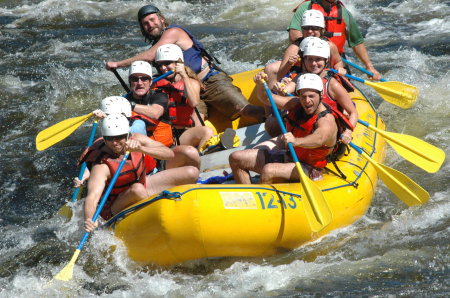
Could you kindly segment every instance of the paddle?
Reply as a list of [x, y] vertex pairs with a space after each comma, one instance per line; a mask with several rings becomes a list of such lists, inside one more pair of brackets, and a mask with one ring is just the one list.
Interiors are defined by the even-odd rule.
[[[417, 87], [403, 83], [394, 81], [382, 82], [373, 82], [367, 81], [357, 77], [345, 73], [345, 77], [355, 80], [371, 87], [375, 89], [380, 96], [386, 101], [390, 103], [405, 109], [411, 108], [415, 103], [419, 94], [419, 91]], [[338, 73], [338, 71], [333, 69], [328, 69], [334, 73]]]
[[[83, 247], [89, 236], [90, 232], [85, 232], [83, 237], [80, 242], [71, 259], [67, 265], [53, 278], [55, 279], [64, 281], [68, 281], [72, 278], [74, 265]], [[103, 208], [112, 189], [120, 173], [123, 166], [128, 158], [129, 152], [127, 151], [124, 155], [118, 168], [110, 182], [106, 191], [101, 199], [101, 200], [92, 219], [93, 222], [95, 222]]]
[[358, 120], [359, 123], [378, 133], [385, 138], [388, 143], [397, 153], [407, 160], [428, 172], [433, 173], [439, 170], [446, 156], [443, 150], [413, 136], [390, 132], [384, 131], [376, 127], [371, 126], [368, 122], [362, 120]]
[[[373, 77], [373, 73], [363, 68], [362, 67], [355, 64], [343, 58], [341, 58], [342, 61], [347, 64], [357, 69], [370, 76], [371, 77]], [[386, 82], [388, 81], [382, 78], [379, 80], [382, 82]]]
[[404, 174], [385, 165], [381, 164], [374, 160], [359, 147], [354, 144], [350, 141], [350, 146], [354, 149], [372, 164], [377, 172], [381, 179], [392, 192], [402, 201], [409, 206], [420, 205], [426, 203], [430, 197], [428, 192], [418, 185], [414, 181]]
[[[64, 206], [59, 209], [58, 214], [65, 217], [70, 218], [72, 217], [72, 209], [66, 203]], [[95, 120], [92, 126], [91, 132], [88, 143], [87, 147], [91, 146], [93, 143], [95, 136], [96, 131], [98, 124], [98, 120]], [[71, 199], [72, 203], [76, 201], [78, 198], [79, 194], [82, 194], [83, 190], [83, 186], [81, 186], [76, 188]], [[85, 162], [82, 163], [78, 177], [79, 180], [82, 180], [85, 171], [87, 166]]]
[[67, 137], [87, 120], [93, 116], [93, 112], [88, 114], [68, 119], [62, 121], [49, 127], [38, 133], [36, 137], [36, 147], [38, 151], [42, 151], [66, 138]]
[[[322, 192], [309, 177], [305, 174], [297, 157], [292, 143], [288, 143], [289, 150], [300, 177], [300, 181], [304, 190], [307, 199], [312, 209], [313, 214], [310, 214], [310, 209], [304, 208], [312, 231], [317, 232], [321, 230], [331, 222], [332, 218], [332, 214]], [[266, 94], [267, 94], [273, 110], [283, 134], [286, 134], [286, 129], [273, 98], [271, 93], [265, 80], [262, 80]]]
[[[125, 91], [128, 93], [131, 91], [120, 75], [117, 71], [116, 69], [113, 69], [111, 70], [119, 81]], [[160, 76], [153, 79], [152, 80], [152, 84], [153, 84], [160, 80], [165, 78], [173, 73], [173, 71], [171, 70], [164, 74], [163, 74]]]

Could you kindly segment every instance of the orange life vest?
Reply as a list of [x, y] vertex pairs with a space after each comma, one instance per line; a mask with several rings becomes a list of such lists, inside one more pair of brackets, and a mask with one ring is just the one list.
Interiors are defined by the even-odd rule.
[[342, 15], [342, 9], [344, 6], [341, 1], [337, 1], [337, 3], [333, 5], [329, 11], [325, 10], [320, 1], [316, 0], [306, 0], [299, 4], [294, 10], [294, 13], [299, 6], [305, 2], [310, 1], [311, 3], [308, 9], [313, 9], [321, 11], [324, 16], [325, 22], [325, 30], [324, 36], [329, 38], [331, 42], [332, 42], [337, 46], [338, 50], [341, 55], [344, 53], [344, 47], [346, 40], [346, 25], [344, 19]]
[[[110, 208], [112, 204], [119, 194], [126, 190], [135, 183], [140, 183], [146, 186], [146, 163], [144, 160], [145, 155], [139, 152], [131, 152], [130, 157], [126, 161], [114, 185], [102, 210], [101, 215], [106, 220], [112, 216]], [[114, 158], [109, 154], [103, 150], [104, 146], [106, 145], [103, 138], [99, 138], [89, 147], [84, 151], [79, 160], [79, 164], [86, 162], [88, 169], [91, 170], [93, 165], [98, 163], [101, 164], [106, 164], [109, 168], [111, 177], [113, 177], [117, 170], [122, 159], [120, 158]], [[107, 180], [104, 191], [108, 188], [110, 180]], [[152, 159], [155, 168], [156, 163], [152, 157], [146, 157]], [[149, 165], [153, 164], [149, 161]]]
[[168, 111], [170, 120], [173, 126], [178, 126], [189, 127], [193, 126], [193, 121], [191, 115], [193, 114], [194, 108], [190, 106], [187, 98], [184, 93], [185, 89], [185, 85], [183, 80], [176, 82], [171, 82], [165, 79], [155, 82], [154, 88], [155, 87], [167, 94], [169, 98]]
[[[142, 114], [139, 114], [133, 111], [132, 112], [131, 120], [142, 120], [145, 122], [147, 135], [152, 139], [161, 143], [168, 147], [173, 146], [173, 141], [172, 128], [170, 122], [167, 118], [166, 110], [159, 120], [154, 120]], [[151, 104], [150, 99], [153, 94], [154, 94], [155, 90], [151, 90], [138, 104]], [[130, 92], [124, 97], [131, 101], [133, 100], [132, 93]]]

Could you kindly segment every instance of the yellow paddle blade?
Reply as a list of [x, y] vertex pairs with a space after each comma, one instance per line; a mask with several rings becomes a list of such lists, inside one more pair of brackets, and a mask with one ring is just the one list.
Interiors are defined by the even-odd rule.
[[61, 216], [67, 218], [65, 219], [70, 220], [72, 218], [73, 214], [73, 212], [71, 208], [67, 205], [67, 204], [63, 206], [58, 210], [57, 214]]
[[371, 125], [365, 121], [358, 120], [358, 123], [360, 123], [384, 137], [386, 141], [390, 144], [397, 153], [407, 160], [428, 172], [433, 173], [439, 170], [443, 163], [446, 156], [445, 152], [441, 149], [413, 136], [390, 132], [385, 131]]
[[76, 261], [79, 255], [81, 250], [80, 249], [76, 249], [76, 250], [70, 261], [54, 278], [55, 279], [63, 281], [69, 281], [71, 278], [72, 280], [73, 273], [73, 269]]
[[42, 151], [64, 139], [70, 135], [74, 131], [88, 119], [94, 115], [91, 113], [85, 115], [64, 120], [50, 127], [49, 127], [38, 133], [36, 137], [36, 147], [38, 151]]
[[417, 166], [430, 173], [434, 173], [438, 171], [444, 162], [446, 156], [443, 150], [413, 136], [390, 132], [389, 135], [385, 134], [382, 134], [390, 146], [401, 156]]
[[411, 108], [415, 103], [419, 94], [419, 91], [417, 87], [400, 82], [394, 81], [380, 82], [376, 82], [364, 81], [364, 84], [373, 87], [384, 100], [405, 109]]
[[311, 209], [305, 208], [306, 215], [310, 224], [311, 230], [314, 232], [318, 232], [326, 226], [331, 223], [332, 219], [332, 213], [328, 206], [327, 202], [326, 202], [322, 192], [310, 178], [304, 173], [302, 168], [300, 162], [296, 162], [295, 164], [300, 176], [300, 180], [306, 196], [308, 202]]
[[380, 164], [375, 161], [364, 152], [362, 152], [363, 157], [367, 159], [375, 168], [380, 178], [393, 193], [402, 201], [409, 206], [421, 205], [428, 201], [430, 196], [429, 193], [407, 176], [400, 172], [385, 165]]

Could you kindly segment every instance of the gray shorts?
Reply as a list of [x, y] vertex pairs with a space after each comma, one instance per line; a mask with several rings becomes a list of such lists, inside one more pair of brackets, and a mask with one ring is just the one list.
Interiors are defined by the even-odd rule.
[[204, 80], [205, 90], [201, 94], [202, 103], [197, 106], [199, 112], [207, 116], [207, 109], [213, 108], [230, 120], [234, 120], [240, 117], [239, 113], [248, 103], [247, 99], [243, 95], [240, 89], [232, 84], [232, 78], [224, 73], [220, 72], [210, 77], [205, 82]]

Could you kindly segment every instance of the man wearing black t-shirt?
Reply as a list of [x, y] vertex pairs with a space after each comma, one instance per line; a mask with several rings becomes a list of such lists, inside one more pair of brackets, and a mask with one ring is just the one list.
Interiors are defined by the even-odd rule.
[[[150, 64], [145, 61], [134, 61], [130, 67], [129, 74], [130, 93], [125, 96], [131, 104], [132, 112], [131, 121], [134, 121], [131, 128], [131, 132], [139, 133], [145, 131], [147, 136], [169, 147], [173, 145], [172, 127], [170, 123], [168, 112], [168, 105], [169, 99], [166, 93], [156, 90], [151, 90], [152, 78], [152, 69]], [[166, 169], [189, 165], [200, 167], [200, 159], [197, 149], [191, 146], [184, 145], [180, 145], [173, 148], [176, 157], [166, 162]], [[136, 126], [141, 126], [141, 128], [136, 128]]]
[[[132, 125], [132, 129], [138, 125], [144, 126], [142, 123], [145, 123], [145, 130], [148, 136], [153, 139], [160, 142], [169, 147], [173, 144], [172, 131], [168, 114], [168, 96], [164, 93], [159, 91], [151, 90], [150, 87], [152, 83], [152, 70], [150, 64], [144, 61], [136, 61], [131, 65], [129, 73], [129, 81], [131, 92], [125, 96], [130, 102], [133, 113], [132, 114], [131, 120], [136, 122], [140, 119], [139, 124], [137, 123]], [[138, 132], [137, 130], [132, 132]]]

